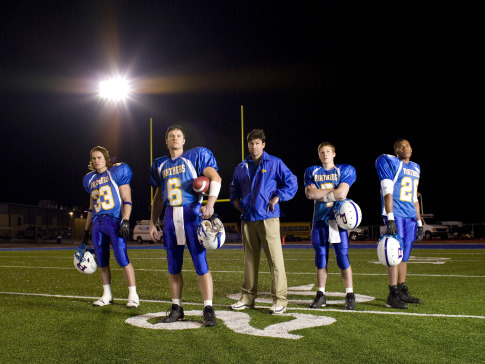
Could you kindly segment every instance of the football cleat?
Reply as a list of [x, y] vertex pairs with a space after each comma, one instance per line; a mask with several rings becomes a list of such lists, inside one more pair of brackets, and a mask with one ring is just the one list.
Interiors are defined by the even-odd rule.
[[79, 272], [87, 274], [92, 274], [97, 270], [98, 266], [94, 255], [92, 249], [88, 249], [85, 243], [82, 243], [74, 253], [74, 258], [73, 262], [75, 267]]
[[283, 314], [286, 310], [286, 307], [281, 305], [274, 304], [271, 308], [270, 307], [269, 313], [275, 315]]
[[355, 310], [355, 294], [353, 293], [348, 293], [346, 294], [345, 305], [345, 309], [348, 310]]
[[357, 228], [360, 224], [362, 220], [362, 213], [360, 208], [353, 200], [347, 199], [343, 201], [338, 201], [334, 202], [334, 206], [333, 211], [336, 221], [340, 228], [347, 230], [351, 230]]
[[98, 301], [93, 302], [93, 304], [91, 305], [100, 307], [102, 306], [114, 304], [114, 302], [112, 298], [111, 299], [104, 297], [102, 297], [97, 300]]
[[170, 313], [164, 318], [162, 319], [162, 323], [172, 323], [178, 321], [184, 321], [184, 313], [183, 309], [180, 305], [174, 304], [172, 304]]
[[395, 266], [402, 262], [403, 255], [403, 245], [401, 237], [398, 234], [394, 235], [382, 235], [377, 244], [377, 252], [378, 258], [381, 264], [388, 266]]
[[197, 235], [199, 243], [207, 249], [212, 250], [220, 248], [224, 244], [225, 240], [225, 230], [223, 224], [214, 214], [209, 220], [203, 220], [199, 219], [197, 230]]
[[234, 310], [238, 311], [247, 309], [248, 308], [254, 308], [254, 305], [250, 305], [243, 303], [245, 302], [239, 301], [230, 306], [231, 309]]
[[399, 294], [397, 288], [397, 286], [389, 286], [389, 294], [387, 299], [386, 306], [390, 308], [401, 309], [406, 309], [408, 308], [406, 304], [399, 299]]
[[136, 296], [130, 297], [128, 297], [128, 301], [126, 305], [127, 308], [135, 308], [139, 307], [139, 298], [137, 294]]
[[403, 283], [399, 283], [397, 287], [399, 300], [405, 303], [421, 304], [422, 300], [411, 296], [408, 291], [408, 287]]
[[203, 314], [204, 326], [215, 326], [216, 324], [216, 319], [214, 310], [212, 306], [209, 305], [204, 307]]
[[311, 303], [310, 308], [319, 308], [323, 306], [326, 306], [326, 298], [325, 294], [321, 291], [317, 291], [317, 294], [313, 302]]

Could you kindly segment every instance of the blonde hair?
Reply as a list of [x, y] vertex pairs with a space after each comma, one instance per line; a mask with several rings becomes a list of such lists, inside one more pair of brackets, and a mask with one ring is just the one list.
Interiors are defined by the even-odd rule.
[[333, 151], [335, 154], [335, 148], [333, 144], [329, 142], [323, 142], [319, 144], [317, 151], [319, 153], [321, 148], [326, 147], [324, 146], [330, 147]]

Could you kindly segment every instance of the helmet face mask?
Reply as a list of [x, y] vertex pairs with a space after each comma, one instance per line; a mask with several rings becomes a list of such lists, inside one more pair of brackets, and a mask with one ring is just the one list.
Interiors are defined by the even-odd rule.
[[80, 272], [86, 274], [91, 274], [96, 271], [98, 267], [95, 256], [86, 248], [86, 244], [82, 243], [79, 247], [74, 254], [74, 260], [73, 262], [76, 269]]
[[402, 261], [403, 255], [403, 246], [402, 241], [399, 235], [383, 235], [379, 240], [377, 244], [377, 252], [378, 258], [381, 264], [389, 267], [398, 265]]
[[223, 224], [220, 219], [213, 216], [208, 220], [201, 220], [198, 226], [197, 231], [198, 239], [199, 243], [207, 249], [212, 250], [220, 248], [224, 244], [225, 240], [225, 230]]
[[360, 224], [362, 220], [362, 213], [360, 208], [353, 200], [347, 199], [343, 201], [339, 201], [334, 203], [334, 213], [335, 219], [340, 228], [347, 230], [351, 230], [357, 228]]

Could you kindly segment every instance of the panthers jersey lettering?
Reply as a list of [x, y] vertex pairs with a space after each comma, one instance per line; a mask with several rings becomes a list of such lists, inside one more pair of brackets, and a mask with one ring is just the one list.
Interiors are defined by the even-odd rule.
[[[395, 216], [406, 218], [416, 218], [417, 216], [415, 205], [415, 201], [417, 201], [417, 193], [420, 175], [420, 166], [412, 161], [406, 163], [394, 156], [390, 155], [380, 155], [375, 164], [380, 181], [387, 180], [391, 181], [393, 185], [392, 196], [393, 194], [393, 212]], [[382, 190], [381, 187], [381, 198], [382, 208], [381, 212], [384, 217], [386, 215]]]
[[[305, 188], [310, 185], [314, 185], [318, 188], [323, 189], [332, 188], [337, 189], [340, 183], [346, 183], [350, 186], [356, 181], [356, 171], [353, 166], [346, 164], [341, 165], [337, 165], [333, 168], [329, 170], [324, 169], [322, 166], [313, 166], [306, 169], [304, 176], [304, 182]], [[327, 202], [314, 201], [314, 221], [322, 220], [326, 220], [332, 216], [333, 204], [332, 202], [327, 203]]]
[[156, 159], [152, 165], [151, 170], [151, 185], [155, 188], [160, 187], [162, 194], [165, 206], [184, 206], [202, 200], [201, 196], [194, 191], [192, 187], [193, 180], [197, 177], [201, 175], [206, 167], [213, 167], [216, 171], [218, 168], [215, 158], [210, 150], [200, 147], [188, 150], [179, 157], [172, 160], [169, 155]]
[[108, 215], [118, 220], [121, 220], [121, 213], [123, 204], [118, 187], [130, 183], [133, 174], [129, 166], [124, 163], [117, 163], [104, 172], [100, 174], [95, 171], [86, 174], [83, 179], [83, 185], [86, 191], [90, 194], [94, 201], [93, 218], [99, 215]]

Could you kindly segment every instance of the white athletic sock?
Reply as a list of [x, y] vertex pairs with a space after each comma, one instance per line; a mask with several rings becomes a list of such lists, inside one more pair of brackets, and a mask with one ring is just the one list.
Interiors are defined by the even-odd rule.
[[325, 293], [325, 287], [320, 287], [319, 286], [318, 291], [322, 291], [320, 292]]
[[129, 288], [128, 286], [129, 292], [128, 298], [130, 299], [132, 297], [137, 297], [138, 295], [137, 296], [136, 286], [130, 286]]
[[103, 285], [103, 291], [104, 289], [103, 297], [108, 298], [111, 300], [112, 298], [111, 285], [109, 284], [105, 284], [107, 285]]
[[172, 303], [181, 306], [181, 304], [182, 300], [180, 299], [172, 299]]
[[351, 288], [346, 288], [345, 287], [346, 293], [353, 293], [353, 287], [349, 287]]
[[204, 307], [208, 306], [212, 306], [212, 300], [204, 300]]

